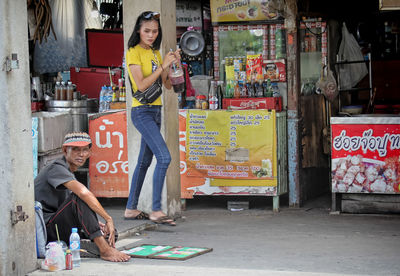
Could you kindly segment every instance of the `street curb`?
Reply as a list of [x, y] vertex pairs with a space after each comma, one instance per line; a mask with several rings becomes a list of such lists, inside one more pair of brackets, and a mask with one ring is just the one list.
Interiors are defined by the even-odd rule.
[[130, 237], [135, 235], [135, 234], [140, 232], [146, 230], [156, 229], [157, 227], [158, 226], [152, 223], [143, 223], [143, 224], [136, 226], [133, 227], [129, 229], [119, 233], [118, 238], [118, 240], [122, 240]]

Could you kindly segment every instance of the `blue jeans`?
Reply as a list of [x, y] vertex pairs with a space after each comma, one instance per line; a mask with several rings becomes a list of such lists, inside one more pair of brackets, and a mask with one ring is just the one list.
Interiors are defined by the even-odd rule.
[[138, 201], [146, 173], [155, 154], [157, 162], [153, 176], [152, 210], [157, 211], [161, 210], [161, 195], [165, 178], [166, 172], [171, 161], [171, 157], [166, 144], [160, 132], [161, 122], [161, 106], [142, 105], [144, 106], [133, 107], [131, 110], [131, 117], [133, 124], [142, 135], [141, 140], [140, 150], [136, 167], [132, 178], [129, 196], [126, 208], [134, 210], [137, 209]]

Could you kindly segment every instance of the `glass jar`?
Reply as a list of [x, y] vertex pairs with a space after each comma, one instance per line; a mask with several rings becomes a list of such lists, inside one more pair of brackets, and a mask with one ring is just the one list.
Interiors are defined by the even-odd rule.
[[205, 95], [199, 95], [197, 96], [196, 97], [195, 108], [198, 109], [208, 109], [208, 103]]

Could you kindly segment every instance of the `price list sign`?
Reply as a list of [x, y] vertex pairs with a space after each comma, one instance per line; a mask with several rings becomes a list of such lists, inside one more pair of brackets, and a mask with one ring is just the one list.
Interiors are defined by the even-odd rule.
[[186, 149], [187, 176], [230, 179], [255, 179], [276, 180], [276, 144], [275, 111], [261, 110], [249, 110], [233, 111], [219, 110], [215, 111], [201, 110], [190, 110], [187, 115], [186, 126], [186, 136], [187, 140]]

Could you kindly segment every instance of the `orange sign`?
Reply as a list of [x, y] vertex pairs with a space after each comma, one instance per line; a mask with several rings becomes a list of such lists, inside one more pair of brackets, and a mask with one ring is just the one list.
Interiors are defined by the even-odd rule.
[[126, 139], [127, 135], [127, 124], [126, 111], [112, 113], [96, 116], [89, 119], [89, 134], [93, 140], [92, 149], [92, 154], [89, 163], [90, 189], [97, 197], [128, 197], [129, 191], [127, 143]]

